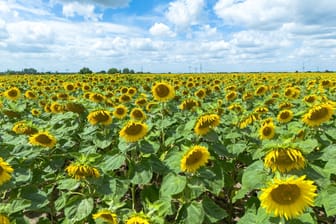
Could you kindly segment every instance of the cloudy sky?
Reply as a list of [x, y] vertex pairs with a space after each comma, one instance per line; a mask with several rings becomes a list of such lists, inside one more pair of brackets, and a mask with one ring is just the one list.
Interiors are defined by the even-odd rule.
[[163, 72], [230, 72], [235, 71], [244, 72], [269, 71], [336, 70], [336, 1], [325, 0], [168, 0], [0, 0], [0, 71], [15, 70], [32, 67], [40, 71], [76, 72], [85, 66], [96, 72], [113, 67], [121, 69], [127, 67], [136, 71]]

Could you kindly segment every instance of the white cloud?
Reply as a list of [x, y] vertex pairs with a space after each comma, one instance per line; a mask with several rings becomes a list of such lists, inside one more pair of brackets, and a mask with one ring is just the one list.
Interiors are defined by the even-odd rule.
[[168, 11], [167, 11], [165, 15], [168, 20], [168, 21], [181, 28], [186, 28], [186, 27], [198, 24], [201, 18], [201, 17], [205, 3], [204, 0], [176, 0], [176, 1], [169, 3]]
[[50, 1], [54, 4], [59, 2], [60, 3], [77, 3], [87, 5], [87, 4], [92, 5], [96, 5], [96, 4], [109, 8], [118, 8], [127, 7], [129, 4], [131, 0], [52, 0]]
[[175, 37], [176, 35], [168, 26], [163, 23], [158, 23], [156, 22], [149, 30], [150, 34], [154, 36], [167, 37]]
[[64, 16], [69, 17], [74, 17], [77, 13], [77, 15], [82, 16], [87, 20], [90, 20], [97, 21], [102, 18], [102, 14], [97, 14], [94, 12], [95, 8], [95, 6], [90, 4], [82, 4], [75, 2], [73, 3], [67, 3], [63, 5], [63, 9], [62, 12]]

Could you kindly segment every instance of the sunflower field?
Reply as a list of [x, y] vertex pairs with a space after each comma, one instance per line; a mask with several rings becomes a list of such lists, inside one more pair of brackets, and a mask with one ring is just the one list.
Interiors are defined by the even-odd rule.
[[204, 224], [217, 223], [336, 223], [336, 73], [231, 73], [226, 74], [121, 74], [113, 75], [101, 74], [79, 75], [16, 75], [0, 76], [0, 223], [60, 223], [64, 224], [89, 223], [162, 224], [167, 223]]

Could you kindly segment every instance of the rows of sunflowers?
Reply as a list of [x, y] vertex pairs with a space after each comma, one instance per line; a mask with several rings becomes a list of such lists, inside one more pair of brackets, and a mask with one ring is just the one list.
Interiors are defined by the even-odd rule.
[[112, 223], [141, 224], [160, 223], [330, 223], [335, 222], [336, 210], [336, 76], [332, 73], [264, 73], [260, 74], [149, 74], [115, 75], [98, 74], [84, 75], [22, 75], [0, 76], [0, 223]]

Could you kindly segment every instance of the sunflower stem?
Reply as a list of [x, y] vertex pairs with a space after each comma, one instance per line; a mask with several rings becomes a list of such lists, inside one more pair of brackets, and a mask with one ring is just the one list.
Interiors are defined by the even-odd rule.
[[136, 211], [135, 208], [135, 186], [136, 185], [132, 184], [131, 189], [132, 204], [132, 210], [135, 211]]

